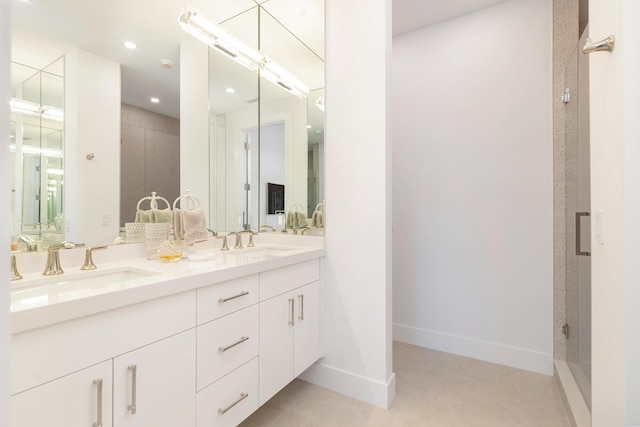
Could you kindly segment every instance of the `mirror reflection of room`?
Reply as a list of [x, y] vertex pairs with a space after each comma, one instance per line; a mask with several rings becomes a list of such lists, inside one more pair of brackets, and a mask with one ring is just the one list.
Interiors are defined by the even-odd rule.
[[[17, 3], [12, 18], [13, 97], [38, 106], [38, 117], [22, 112], [12, 112], [12, 190], [10, 202], [12, 214], [12, 242], [20, 251], [45, 249], [52, 243], [66, 240], [93, 245], [125, 243], [125, 225], [136, 221], [138, 201], [155, 193], [172, 202], [191, 187], [204, 204], [209, 228], [221, 233], [245, 229], [296, 232], [286, 226], [286, 214], [301, 204], [305, 223], [311, 229], [313, 213], [323, 208], [323, 145], [324, 117], [316, 102], [324, 86], [324, 21], [322, 1], [271, 0], [262, 4], [252, 0], [192, 2], [202, 13], [267, 57], [310, 88], [302, 98], [209, 48], [208, 75], [209, 121], [207, 142], [200, 141], [196, 151], [208, 164], [194, 175], [185, 170], [185, 139], [181, 103], [190, 96], [181, 92], [181, 79], [189, 81], [182, 44], [191, 37], [178, 26], [178, 16], [188, 5], [176, 0], [154, 7], [154, 19], [141, 25], [132, 9], [121, 5], [88, 4], [73, 0], [31, 6]], [[273, 214], [268, 205], [268, 183], [283, 186], [282, 208]], [[116, 16], [119, 24], [111, 44], [100, 29]], [[309, 234], [322, 234], [322, 227], [317, 227]]]

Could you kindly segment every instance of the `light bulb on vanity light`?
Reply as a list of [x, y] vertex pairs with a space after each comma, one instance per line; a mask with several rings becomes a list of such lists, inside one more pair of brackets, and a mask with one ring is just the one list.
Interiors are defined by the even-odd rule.
[[150, 103], [151, 102], [155, 104], [158, 104], [160, 102], [159, 98], [155, 97], [151, 97], [150, 99]]

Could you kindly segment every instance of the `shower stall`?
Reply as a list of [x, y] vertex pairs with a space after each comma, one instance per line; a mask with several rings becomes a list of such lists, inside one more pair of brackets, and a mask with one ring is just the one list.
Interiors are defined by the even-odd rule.
[[562, 98], [564, 104], [565, 134], [565, 201], [566, 275], [565, 279], [566, 293], [566, 321], [562, 328], [566, 341], [566, 360], [576, 384], [580, 390], [587, 405], [591, 406], [591, 229], [593, 214], [591, 210], [590, 189], [589, 100], [589, 67], [588, 56], [581, 51], [588, 39], [588, 24], [581, 28], [580, 40], [566, 65], [565, 74], [565, 89]]

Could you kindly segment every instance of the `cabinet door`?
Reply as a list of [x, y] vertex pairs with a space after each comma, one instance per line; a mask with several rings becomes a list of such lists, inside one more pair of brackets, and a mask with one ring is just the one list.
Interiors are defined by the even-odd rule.
[[294, 292], [296, 308], [296, 319], [294, 335], [294, 367], [293, 376], [297, 377], [320, 357], [320, 305], [319, 282], [315, 282], [297, 289]]
[[114, 427], [127, 427], [131, 426], [156, 427], [195, 426], [195, 379], [196, 375], [195, 338], [195, 328], [125, 354], [114, 359]]
[[12, 398], [12, 427], [32, 427], [36, 426], [59, 427], [85, 427], [97, 425], [108, 427], [112, 425], [111, 415], [112, 411], [111, 401], [112, 391], [112, 361], [107, 361], [15, 395]]
[[293, 346], [295, 315], [295, 301], [293, 293], [288, 293], [269, 299], [260, 303], [260, 366], [259, 397], [261, 406], [293, 379]]

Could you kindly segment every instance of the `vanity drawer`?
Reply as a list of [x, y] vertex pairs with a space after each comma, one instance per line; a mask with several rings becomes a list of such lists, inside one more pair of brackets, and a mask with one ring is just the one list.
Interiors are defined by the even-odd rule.
[[313, 282], [319, 280], [320, 271], [318, 259], [312, 260], [277, 269], [268, 271], [260, 274], [260, 294], [261, 302], [296, 288]]
[[235, 427], [251, 414], [258, 409], [258, 357], [252, 360], [211, 385], [197, 394], [197, 427]]
[[259, 301], [259, 279], [257, 274], [252, 276], [244, 277], [203, 288], [197, 289], [197, 323], [202, 324], [221, 317], [249, 306]]
[[259, 306], [255, 305], [198, 327], [197, 332], [197, 390], [201, 390], [207, 386], [258, 355], [259, 347]]

